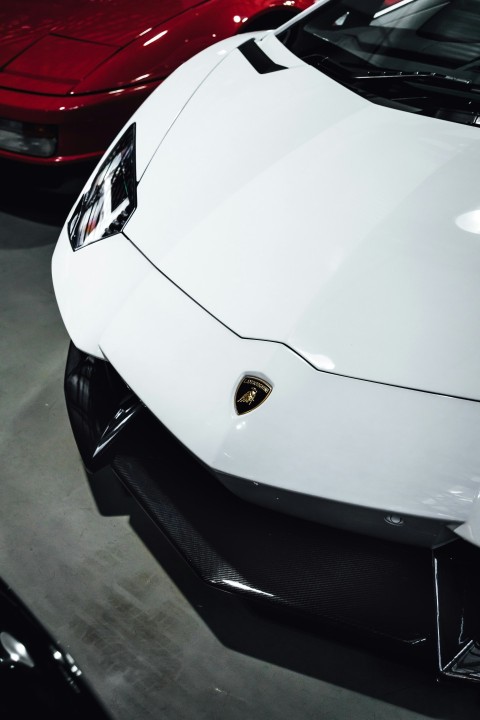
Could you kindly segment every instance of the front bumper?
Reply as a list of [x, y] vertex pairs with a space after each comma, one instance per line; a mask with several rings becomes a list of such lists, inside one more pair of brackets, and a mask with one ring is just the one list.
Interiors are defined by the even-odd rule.
[[478, 629], [478, 550], [459, 539], [435, 550], [390, 542], [331, 528], [253, 505], [233, 495], [148, 411], [109, 364], [70, 346], [65, 376], [65, 394], [71, 424], [82, 458], [89, 469], [109, 464], [125, 487], [201, 578], [214, 587], [242, 595], [330, 626], [352, 638], [367, 638], [418, 659], [443, 675], [480, 680], [480, 666], [476, 660]]

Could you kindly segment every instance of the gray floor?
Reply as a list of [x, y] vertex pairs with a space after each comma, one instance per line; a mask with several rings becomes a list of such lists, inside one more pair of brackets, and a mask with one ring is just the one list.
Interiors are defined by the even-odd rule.
[[73, 198], [57, 193], [43, 193], [21, 183], [6, 193], [9, 175], [2, 169], [3, 194], [0, 198], [0, 459], [1, 477], [0, 572], [62, 644], [72, 653], [116, 720], [179, 719], [326, 719], [360, 718], [401, 720], [427, 718], [479, 718], [480, 707], [478, 691], [462, 684], [440, 685], [409, 668], [270, 619], [258, 617], [236, 599], [205, 589], [167, 546], [160, 544], [155, 558], [124, 516], [103, 516], [93, 498], [70, 431], [63, 400], [62, 378], [68, 339], [57, 310], [50, 278], [50, 259], [61, 223]]

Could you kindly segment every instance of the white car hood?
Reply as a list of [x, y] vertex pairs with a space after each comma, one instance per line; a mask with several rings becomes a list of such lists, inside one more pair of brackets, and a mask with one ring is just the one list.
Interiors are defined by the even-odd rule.
[[264, 74], [257, 72], [239, 50], [233, 50], [203, 82], [163, 140], [138, 185], [138, 208], [126, 228], [126, 234], [156, 267], [222, 323], [241, 336], [284, 343], [320, 370], [362, 379], [472, 399], [480, 399], [479, 347], [478, 335], [480, 300], [480, 129], [380, 106], [365, 100], [292, 56], [271, 34], [258, 44], [278, 63], [292, 67]]

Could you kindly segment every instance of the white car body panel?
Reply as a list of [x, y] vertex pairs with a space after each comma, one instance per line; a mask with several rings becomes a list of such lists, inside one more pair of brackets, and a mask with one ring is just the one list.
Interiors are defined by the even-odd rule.
[[[61, 302], [65, 323], [75, 344], [86, 351], [105, 356], [148, 407], [195, 454], [214, 470], [300, 493], [395, 512], [443, 519], [454, 524], [466, 522], [480, 483], [479, 404], [471, 402], [335, 376], [318, 371], [293, 352], [279, 343], [241, 339], [220, 323], [160, 273], [122, 236], [97, 243], [79, 253], [72, 253], [66, 233], [62, 234], [53, 258], [56, 297], [75, 297], [74, 307]], [[240, 417], [235, 414], [233, 396], [241, 376], [251, 373], [265, 378], [274, 386], [270, 399], [254, 412]], [[91, 286], [85, 286], [85, 262], [95, 269]], [[102, 283], [102, 296], [90, 292], [97, 280]], [[112, 253], [120, 259], [112, 273]], [[78, 306], [83, 314], [79, 321]]]
[[476, 177], [480, 148], [478, 129], [416, 115], [372, 104], [307, 65], [264, 75], [259, 75], [237, 51], [209, 76], [160, 146], [139, 188], [141, 211], [133, 215], [125, 233], [159, 269], [240, 336], [275, 340], [289, 345], [320, 370], [455, 396], [480, 399], [479, 342], [471, 328], [480, 324], [480, 222], [468, 230], [460, 218], [480, 208]]
[[[292, 68], [261, 76], [234, 50], [218, 65], [217, 45], [190, 61], [159, 88], [136, 113], [138, 207], [121, 234], [72, 252], [65, 227], [53, 256], [54, 287], [62, 316], [73, 342], [83, 351], [107, 358], [153, 413], [196, 455], [214, 470], [294, 492], [378, 509], [468, 525], [480, 485], [478, 339], [474, 333], [479, 305], [480, 226], [474, 225], [478, 203], [475, 173], [479, 139], [478, 129], [413, 115], [369, 103], [296, 59], [270, 34], [262, 43], [274, 60]], [[248, 373], [264, 378], [274, 386], [268, 401], [247, 416], [236, 416], [233, 395], [240, 379]], [[174, 76], [186, 72], [183, 90]]]
[[190, 99], [215, 67], [225, 59], [231, 50], [244, 42], [255, 33], [237, 35], [210, 46], [180, 66], [164, 80], [159, 88], [145, 100], [140, 109], [132, 116], [131, 121], [136, 122], [138, 112], [142, 122], [142, 133], [138, 135], [136, 150], [137, 178], [140, 180], [153, 156], [158, 145], [168, 132], [178, 116], [185, 108]]

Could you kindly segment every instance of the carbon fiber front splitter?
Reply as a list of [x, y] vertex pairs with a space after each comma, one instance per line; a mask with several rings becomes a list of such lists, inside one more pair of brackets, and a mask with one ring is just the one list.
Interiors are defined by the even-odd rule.
[[391, 542], [332, 528], [253, 505], [233, 495], [144, 407], [109, 364], [80, 352], [72, 345], [69, 352], [65, 378], [65, 394], [72, 428], [85, 465], [91, 470], [108, 464], [158, 528], [170, 540], [194, 571], [211, 586], [252, 598], [262, 603], [330, 626], [355, 639], [369, 638], [422, 660], [441, 674], [480, 682], [480, 664], [476, 640], [480, 637], [476, 605], [479, 588], [477, 577], [479, 550], [459, 539], [434, 550]]

